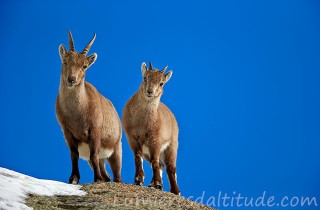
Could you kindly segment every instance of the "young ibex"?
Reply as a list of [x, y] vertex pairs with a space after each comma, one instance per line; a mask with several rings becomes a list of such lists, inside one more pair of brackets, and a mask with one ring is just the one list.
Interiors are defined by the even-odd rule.
[[122, 120], [127, 138], [130, 146], [133, 151], [136, 168], [135, 176], [134, 180], [136, 185], [142, 185], [144, 181], [144, 173], [142, 165], [143, 161], [142, 157], [150, 163], [153, 171], [153, 177], [150, 186], [158, 189], [162, 189], [162, 173], [165, 164], [168, 177], [170, 184], [170, 191], [175, 194], [180, 194], [180, 191], [177, 185], [176, 174], [176, 164], [178, 144], [178, 126], [174, 116], [167, 106], [160, 102], [164, 84], [169, 80], [172, 75], [172, 70], [165, 74], [164, 73], [167, 68], [167, 66], [161, 71], [153, 68], [151, 62], [148, 71], [146, 64], [143, 62], [141, 68], [143, 80], [137, 93], [132, 96], [127, 103], [123, 111]]
[[108, 160], [113, 173], [115, 182], [121, 182], [122, 147], [121, 142], [122, 129], [119, 117], [114, 107], [111, 102], [100, 94], [94, 86], [84, 80], [86, 71], [95, 61], [97, 57], [96, 53], [86, 56], [97, 35], [95, 35], [81, 53], [76, 52], [71, 32], [69, 30], [69, 39], [70, 51], [68, 52], [62, 43], [59, 47], [59, 51], [62, 62], [62, 70], [60, 80], [60, 87], [56, 102], [56, 115], [59, 123], [63, 130], [64, 136], [70, 150], [72, 165], [72, 172], [69, 179], [69, 183], [77, 184], [80, 179], [80, 175], [78, 165], [79, 156], [84, 159], [88, 160], [89, 163], [94, 172], [94, 181], [110, 181], [110, 177], [105, 168], [105, 160]]

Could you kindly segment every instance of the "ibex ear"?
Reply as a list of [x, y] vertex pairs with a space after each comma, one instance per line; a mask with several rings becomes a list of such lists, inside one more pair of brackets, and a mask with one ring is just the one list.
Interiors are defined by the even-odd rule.
[[59, 52], [61, 60], [63, 61], [64, 56], [67, 54], [67, 51], [63, 44], [60, 44], [59, 47]]
[[164, 75], [165, 77], [165, 82], [168, 82], [171, 77], [173, 72], [172, 71], [171, 69], [169, 72], [168, 72]]
[[141, 70], [142, 74], [143, 77], [145, 73], [146, 73], [147, 69], [146, 63], [144, 61], [141, 66]]
[[95, 62], [97, 58], [97, 55], [98, 54], [94, 53], [93, 54], [87, 57], [87, 59], [89, 63], [88, 67], [89, 67]]

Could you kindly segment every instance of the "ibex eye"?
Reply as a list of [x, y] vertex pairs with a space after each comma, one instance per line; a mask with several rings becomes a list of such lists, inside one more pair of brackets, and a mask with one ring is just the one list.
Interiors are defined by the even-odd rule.
[[160, 86], [163, 86], [164, 83], [162, 82], [161, 81]]
[[89, 66], [85, 65], [84, 64], [83, 69], [85, 69]]
[[147, 78], [145, 76], [144, 78], [144, 82], [147, 82]]

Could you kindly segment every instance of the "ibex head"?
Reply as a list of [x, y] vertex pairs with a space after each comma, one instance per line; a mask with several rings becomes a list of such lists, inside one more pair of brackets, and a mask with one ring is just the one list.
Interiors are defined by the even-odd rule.
[[161, 96], [163, 91], [163, 87], [166, 82], [168, 82], [172, 75], [172, 71], [170, 70], [169, 72], [165, 73], [166, 70], [168, 66], [165, 67], [161, 70], [160, 71], [152, 67], [151, 61], [149, 64], [149, 69], [147, 69], [147, 65], [143, 62], [141, 68], [143, 79], [143, 81], [141, 87], [143, 92], [147, 99], [152, 99], [157, 98]]
[[68, 52], [63, 44], [62, 43], [59, 47], [59, 52], [62, 63], [62, 82], [67, 85], [67, 87], [71, 88], [81, 84], [84, 80], [86, 70], [94, 63], [97, 58], [97, 54], [95, 53], [89, 56], [87, 56], [87, 54], [95, 39], [96, 35], [95, 33], [93, 37], [91, 40], [87, 45], [82, 52], [79, 53], [75, 51], [74, 42], [72, 36], [71, 31], [69, 31], [69, 41], [70, 51]]

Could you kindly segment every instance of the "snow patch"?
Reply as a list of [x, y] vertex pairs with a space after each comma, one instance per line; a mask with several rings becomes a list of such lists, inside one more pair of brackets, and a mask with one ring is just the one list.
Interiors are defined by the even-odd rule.
[[75, 195], [82, 196], [86, 194], [84, 191], [80, 190], [81, 186], [79, 185], [71, 185], [56, 181], [38, 179], [25, 175], [0, 167], [0, 209], [6, 209], [10, 210], [17, 209], [33, 209], [24, 204], [28, 194], [33, 194], [46, 196], [63, 195]]

